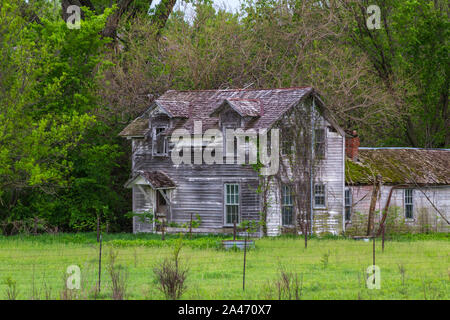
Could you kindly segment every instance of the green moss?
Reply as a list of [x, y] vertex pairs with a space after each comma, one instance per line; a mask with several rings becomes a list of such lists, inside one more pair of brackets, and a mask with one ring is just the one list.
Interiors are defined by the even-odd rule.
[[372, 179], [372, 174], [369, 168], [366, 167], [361, 164], [356, 163], [350, 159], [346, 159], [345, 168], [345, 175], [346, 183], [349, 184], [360, 184], [371, 183]]
[[346, 184], [372, 184], [375, 176], [380, 175], [384, 183], [408, 183], [413, 176], [419, 176], [423, 175], [423, 168], [419, 169], [416, 163], [408, 163], [409, 159], [407, 154], [403, 154], [399, 149], [395, 153], [389, 152], [383, 152], [365, 151], [360, 153], [360, 162], [355, 162], [349, 159], [346, 159]]

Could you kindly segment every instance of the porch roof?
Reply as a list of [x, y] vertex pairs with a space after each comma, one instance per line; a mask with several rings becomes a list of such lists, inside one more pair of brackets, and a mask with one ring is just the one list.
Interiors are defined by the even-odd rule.
[[154, 189], [169, 189], [174, 188], [177, 186], [173, 181], [168, 175], [161, 171], [136, 171], [132, 178], [127, 181], [125, 187], [129, 188], [138, 182], [138, 178], [141, 177], [145, 180], [144, 181]]

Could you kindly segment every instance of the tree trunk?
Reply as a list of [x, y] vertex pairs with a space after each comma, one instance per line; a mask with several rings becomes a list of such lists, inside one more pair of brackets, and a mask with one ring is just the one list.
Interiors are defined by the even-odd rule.
[[374, 223], [374, 212], [381, 184], [381, 176], [377, 175], [373, 188], [373, 189], [370, 206], [368, 216], [368, 224], [367, 231], [366, 235], [368, 236], [372, 234], [373, 233]]

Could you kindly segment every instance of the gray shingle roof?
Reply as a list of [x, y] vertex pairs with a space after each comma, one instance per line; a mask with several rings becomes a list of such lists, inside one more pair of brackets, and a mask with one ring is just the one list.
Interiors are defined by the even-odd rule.
[[129, 179], [125, 185], [125, 186], [129, 187], [134, 180], [138, 177], [140, 176], [145, 179], [153, 189], [159, 189], [172, 188], [176, 187], [176, 185], [171, 178], [167, 176], [164, 172], [160, 171], [137, 171], [130, 180]]
[[[218, 118], [210, 115], [227, 100], [241, 115], [255, 117], [247, 123], [246, 129], [252, 128], [256, 129], [263, 128], [268, 128], [296, 103], [314, 92], [313, 87], [296, 87], [294, 88], [264, 89], [238, 89], [183, 91], [169, 90], [161, 96], [154, 102], [153, 106], [160, 106], [170, 117], [179, 118], [173, 129], [184, 128], [192, 132], [194, 121], [202, 121], [203, 130], [218, 127]], [[136, 125], [133, 121], [130, 128], [126, 127], [120, 134], [122, 136], [135, 136], [143, 130], [135, 130]]]

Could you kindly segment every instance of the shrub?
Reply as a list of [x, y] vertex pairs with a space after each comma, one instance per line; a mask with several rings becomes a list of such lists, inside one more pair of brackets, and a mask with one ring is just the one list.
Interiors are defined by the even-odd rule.
[[11, 276], [9, 276], [4, 279], [3, 284], [6, 285], [6, 294], [7, 300], [16, 300], [18, 295], [17, 283], [16, 282]]
[[116, 260], [118, 253], [112, 249], [111, 249], [109, 253], [109, 257], [108, 272], [111, 278], [112, 299], [117, 300], [124, 300], [125, 298], [127, 286], [128, 272], [126, 268], [121, 265], [116, 265]]
[[279, 300], [300, 300], [302, 296], [303, 286], [303, 274], [300, 275], [300, 279], [297, 273], [287, 271], [284, 267], [280, 266], [279, 272], [279, 276], [277, 280], [275, 280], [274, 284], [269, 284], [268, 287], [269, 292], [268, 299], [273, 299], [274, 291]]
[[159, 265], [154, 267], [154, 272], [156, 276], [157, 280], [159, 284], [159, 290], [165, 295], [166, 299], [176, 300], [180, 298], [186, 289], [185, 281], [187, 277], [188, 272], [188, 268], [181, 265], [180, 256], [180, 252], [183, 244], [181, 237], [177, 242], [173, 250], [172, 256], [163, 260]]

